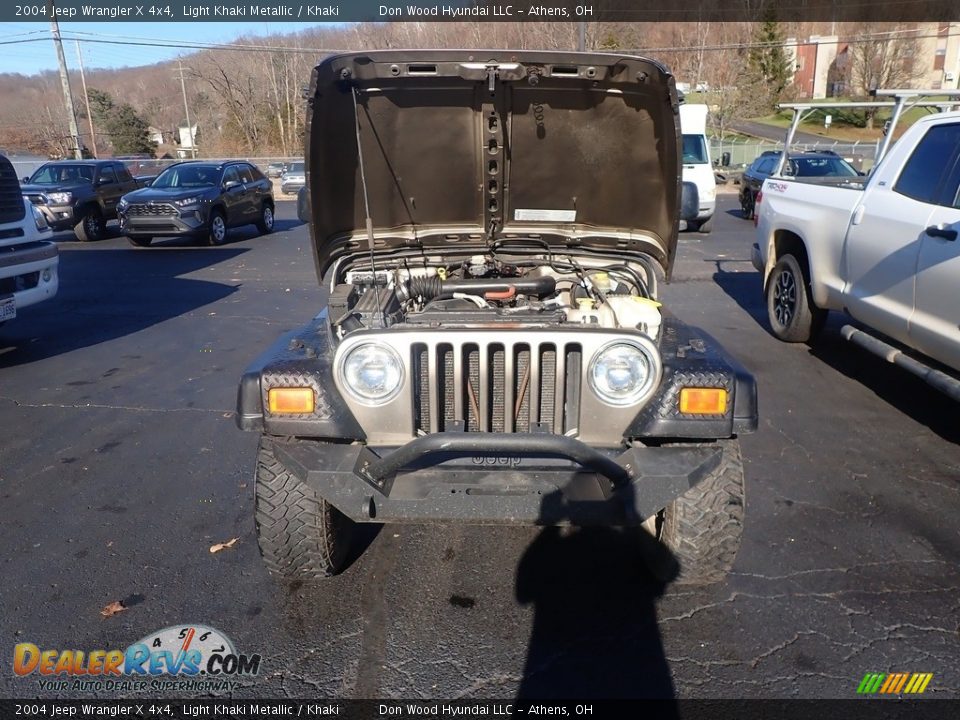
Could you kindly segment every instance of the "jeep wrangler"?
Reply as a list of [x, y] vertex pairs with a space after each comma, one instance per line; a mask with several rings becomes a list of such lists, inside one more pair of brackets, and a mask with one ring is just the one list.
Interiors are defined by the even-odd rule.
[[328, 294], [327, 306], [309, 324], [283, 337], [248, 368], [240, 382], [237, 421], [241, 429], [261, 433], [256, 469], [256, 525], [262, 557], [272, 574], [301, 580], [325, 577], [344, 569], [355, 523], [446, 522], [643, 526], [679, 560], [681, 581], [710, 582], [724, 577], [738, 549], [744, 514], [743, 472], [737, 435], [758, 425], [755, 380], [706, 334], [683, 324], [658, 302], [658, 283], [669, 279], [681, 223], [697, 212], [696, 188], [681, 182], [678, 101], [674, 78], [656, 61], [623, 55], [499, 51], [380, 51], [329, 56], [314, 69], [307, 101], [306, 198], [317, 275]]

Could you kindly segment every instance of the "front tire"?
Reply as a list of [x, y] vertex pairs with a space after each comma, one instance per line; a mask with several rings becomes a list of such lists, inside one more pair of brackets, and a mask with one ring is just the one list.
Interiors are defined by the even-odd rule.
[[214, 210], [211, 214], [207, 231], [207, 243], [211, 246], [217, 246], [221, 245], [225, 242], [227, 232], [225, 216], [221, 210]]
[[286, 469], [275, 457], [271, 442], [263, 438], [258, 451], [256, 472], [255, 517], [259, 548], [267, 570], [276, 577], [289, 580], [312, 581], [338, 574], [346, 565], [355, 524]]
[[102, 214], [98, 208], [90, 208], [85, 211], [83, 216], [80, 221], [76, 224], [74, 230], [78, 239], [83, 242], [88, 242], [101, 240], [104, 236], [105, 232], [105, 223]]
[[263, 207], [262, 207], [260, 219], [257, 221], [256, 225], [261, 235], [269, 234], [274, 229], [274, 208], [268, 203], [264, 203]]
[[661, 514], [659, 526], [659, 539], [671, 552], [679, 565], [679, 574], [675, 582], [682, 584], [704, 584], [721, 581], [730, 570], [740, 546], [744, 520], [744, 476], [739, 441], [735, 439], [719, 440], [722, 453], [720, 465], [708, 478], [671, 503]]
[[705, 234], [709, 234], [713, 227], [713, 215], [700, 223], [698, 230], [698, 232]]
[[778, 261], [774, 267], [766, 286], [766, 299], [769, 321], [773, 334], [779, 339], [785, 342], [798, 343], [809, 342], [817, 336], [822, 328], [826, 318], [826, 312], [814, 305], [808, 279], [796, 257], [790, 254], [784, 254]]

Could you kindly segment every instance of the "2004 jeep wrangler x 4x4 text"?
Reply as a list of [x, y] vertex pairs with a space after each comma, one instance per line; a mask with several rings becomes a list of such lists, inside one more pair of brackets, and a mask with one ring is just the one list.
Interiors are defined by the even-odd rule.
[[238, 425], [262, 434], [256, 467], [256, 526], [264, 563], [276, 575], [300, 579], [323, 578], [344, 568], [355, 522], [455, 522], [643, 526], [674, 553], [682, 581], [701, 582], [723, 578], [739, 546], [744, 510], [743, 473], [737, 434], [756, 429], [757, 411], [754, 379], [704, 333], [684, 325], [657, 303], [658, 276], [669, 278], [682, 214], [696, 213], [696, 190], [681, 185], [677, 94], [673, 77], [653, 60], [615, 55], [506, 51], [386, 51], [330, 56], [314, 69], [308, 102], [307, 179], [310, 225], [318, 277], [328, 290], [328, 306], [308, 325], [283, 337], [245, 372], [239, 388]]

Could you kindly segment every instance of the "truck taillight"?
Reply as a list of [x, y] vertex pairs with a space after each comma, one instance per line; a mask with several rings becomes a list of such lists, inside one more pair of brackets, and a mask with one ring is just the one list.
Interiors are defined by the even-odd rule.
[[758, 223], [759, 207], [762, 200], [763, 194], [762, 195], [762, 188], [757, 194], [755, 198], [754, 204], [753, 221], [755, 228]]

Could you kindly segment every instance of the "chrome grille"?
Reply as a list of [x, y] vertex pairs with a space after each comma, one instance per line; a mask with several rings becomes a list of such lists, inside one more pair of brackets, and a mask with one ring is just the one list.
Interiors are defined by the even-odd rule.
[[127, 216], [174, 216], [179, 214], [179, 211], [172, 205], [164, 203], [151, 203], [149, 204], [131, 204], [126, 211]]
[[0, 223], [20, 222], [26, 215], [20, 184], [13, 166], [5, 157], [0, 156]]
[[411, 347], [412, 376], [415, 386], [411, 398], [416, 434], [464, 429], [469, 432], [528, 432], [538, 428], [560, 434], [578, 427], [582, 348], [579, 343], [557, 344], [553, 342], [529, 342], [437, 344], [416, 343]]

